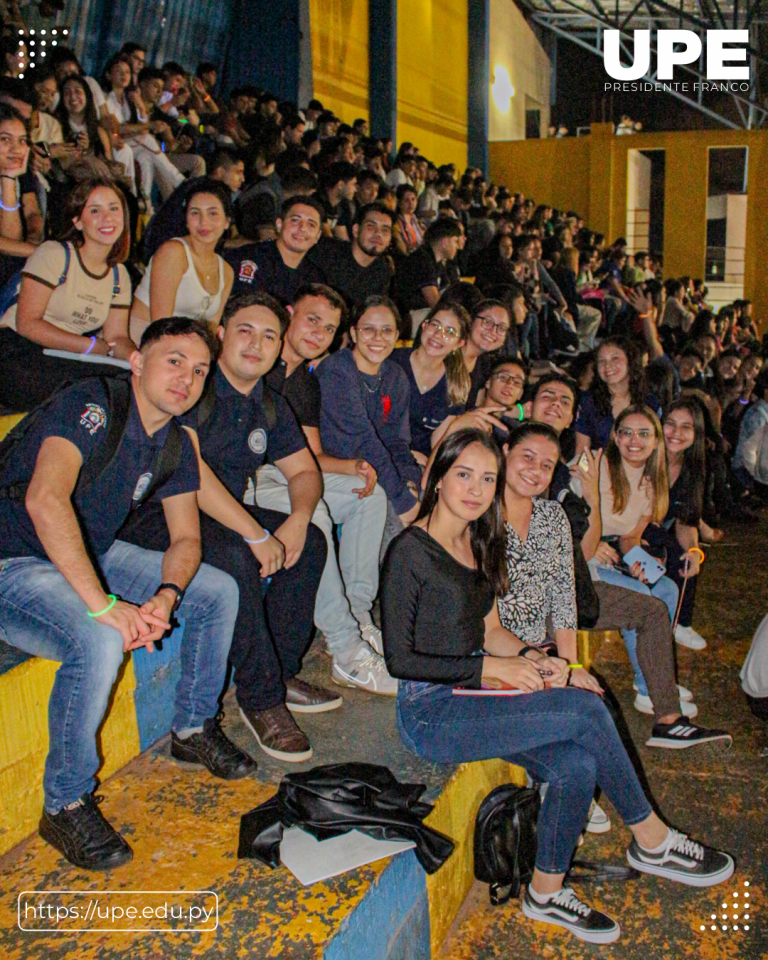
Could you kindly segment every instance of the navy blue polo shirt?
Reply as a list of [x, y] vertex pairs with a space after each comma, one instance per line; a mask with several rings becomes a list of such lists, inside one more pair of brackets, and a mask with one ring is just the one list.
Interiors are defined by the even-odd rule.
[[259, 243], [251, 243], [223, 250], [223, 257], [233, 267], [234, 279], [231, 295], [236, 296], [249, 291], [264, 290], [284, 304], [291, 303], [298, 289], [305, 284], [325, 282], [324, 274], [319, 267], [305, 255], [297, 268], [289, 267], [283, 260], [275, 241], [267, 241]]
[[[110, 548], [133, 507], [138, 505], [152, 478], [152, 472], [170, 428], [168, 424], [150, 438], [145, 431], [133, 397], [128, 422], [122, 443], [112, 462], [97, 480], [83, 491], [76, 490], [73, 500], [84, 540], [94, 556], [101, 556]], [[104, 388], [98, 379], [81, 381], [60, 393], [15, 449], [10, 463], [0, 474], [0, 487], [31, 479], [40, 448], [48, 437], [61, 437], [76, 445], [86, 464], [105, 442], [110, 413]], [[23, 501], [0, 500], [0, 558], [32, 556], [47, 560], [47, 554], [35, 531], [34, 526]], [[150, 499], [157, 501], [199, 489], [199, 469], [196, 455], [188, 434], [181, 430], [182, 447], [179, 465], [170, 479]]]
[[[601, 449], [605, 450], [609, 441], [615, 420], [612, 413], [600, 413], [597, 408], [592, 391], [581, 391], [578, 413], [574, 428], [577, 432], [589, 437], [592, 450]], [[661, 406], [654, 394], [649, 394], [644, 397], [644, 403], [652, 409], [657, 415], [661, 416]]]
[[277, 462], [307, 447], [304, 436], [287, 401], [269, 387], [276, 413], [274, 425], [271, 429], [263, 408], [264, 382], [260, 379], [249, 395], [242, 394], [232, 386], [218, 367], [214, 375], [216, 402], [210, 416], [202, 426], [198, 426], [198, 410], [193, 411], [182, 418], [181, 422], [197, 431], [203, 459], [235, 499], [241, 502], [251, 479], [264, 462]]
[[422, 393], [416, 381], [410, 359], [414, 348], [399, 348], [392, 352], [391, 359], [399, 365], [407, 375], [410, 389], [409, 413], [411, 436], [411, 448], [429, 457], [432, 448], [431, 443], [432, 432], [450, 415], [457, 416], [465, 412], [466, 404], [451, 405], [447, 391], [447, 382], [445, 374], [430, 390]]

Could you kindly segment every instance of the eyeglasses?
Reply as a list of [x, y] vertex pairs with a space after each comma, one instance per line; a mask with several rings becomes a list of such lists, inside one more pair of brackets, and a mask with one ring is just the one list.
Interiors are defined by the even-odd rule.
[[509, 329], [508, 325], [501, 323], [495, 323], [492, 318], [486, 317], [478, 317], [483, 328], [488, 331], [492, 331], [494, 334], [505, 335]]
[[525, 378], [521, 376], [516, 376], [509, 373], [500, 372], [493, 375], [492, 379], [506, 385], [511, 384], [521, 387], [525, 385]]
[[460, 335], [460, 331], [453, 327], [449, 327], [443, 326], [440, 322], [435, 319], [424, 322], [424, 325], [432, 328], [434, 332], [448, 340], [458, 339]]
[[385, 327], [381, 328], [373, 326], [357, 327], [358, 336], [365, 342], [373, 342], [377, 337], [386, 342], [391, 342], [397, 339], [397, 329], [393, 327]]
[[652, 438], [654, 434], [653, 430], [645, 428], [634, 430], [630, 428], [622, 427], [617, 431], [618, 435], [624, 439], [629, 440], [635, 437], [645, 440]]

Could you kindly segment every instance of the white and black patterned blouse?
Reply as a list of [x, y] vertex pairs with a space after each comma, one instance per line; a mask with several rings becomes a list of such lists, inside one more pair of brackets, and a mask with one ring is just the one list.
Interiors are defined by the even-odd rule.
[[527, 645], [541, 645], [547, 640], [547, 618], [550, 617], [552, 629], [577, 629], [577, 617], [571, 531], [565, 512], [558, 502], [533, 498], [533, 510], [527, 539], [525, 544], [511, 525], [506, 523], [506, 557], [510, 586], [508, 594], [497, 602], [502, 625], [511, 631]]

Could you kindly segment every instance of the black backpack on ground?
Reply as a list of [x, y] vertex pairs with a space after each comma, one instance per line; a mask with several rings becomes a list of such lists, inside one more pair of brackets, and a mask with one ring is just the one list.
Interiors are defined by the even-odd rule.
[[506, 903], [511, 897], [519, 897], [521, 885], [529, 883], [533, 875], [537, 846], [536, 827], [541, 802], [538, 790], [506, 784], [494, 789], [483, 801], [476, 816], [474, 838], [474, 866], [476, 878], [490, 885], [490, 901], [495, 905]]
[[[131, 408], [131, 383], [129, 378], [123, 376], [97, 377], [106, 394], [107, 400], [107, 434], [104, 442], [94, 455], [82, 466], [74, 492], [82, 491], [92, 485], [109, 467], [118, 453], [123, 442]], [[140, 500], [132, 506], [138, 506], [146, 501], [169, 480], [178, 467], [181, 456], [181, 443], [180, 428], [172, 418], [166, 441], [155, 462], [151, 481]], [[70, 382], [25, 416], [8, 434], [0, 444], [0, 475], [6, 467], [20, 444], [62, 391], [70, 388], [74, 384]], [[31, 477], [0, 487], [0, 499], [23, 501], [26, 495]], [[80, 385], [88, 381], [78, 380], [76, 384]]]
[[[534, 872], [537, 847], [537, 821], [541, 804], [539, 790], [505, 783], [494, 789], [483, 801], [476, 816], [474, 838], [474, 871], [477, 879], [490, 885], [490, 900], [493, 905], [503, 904], [513, 897], [520, 897], [521, 885], [530, 883]], [[577, 880], [581, 882], [636, 879], [640, 874], [632, 868], [574, 860], [564, 881]]]

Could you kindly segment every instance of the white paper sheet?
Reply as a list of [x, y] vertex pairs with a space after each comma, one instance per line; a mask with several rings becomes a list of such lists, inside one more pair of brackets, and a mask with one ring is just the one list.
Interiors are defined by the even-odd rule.
[[334, 838], [320, 841], [298, 827], [285, 830], [280, 848], [281, 861], [303, 885], [307, 886], [375, 861], [415, 847], [412, 841], [399, 841], [377, 840], [355, 830]]
[[46, 349], [42, 352], [47, 356], [89, 363], [96, 363], [100, 364], [113, 365], [123, 369], [130, 370], [130, 365], [128, 361], [116, 358], [101, 355], [83, 354], [75, 353], [68, 351], [52, 349]]

